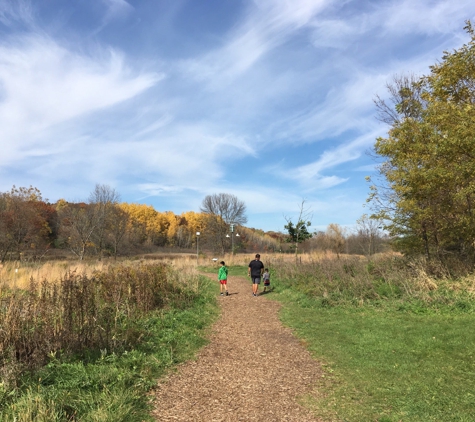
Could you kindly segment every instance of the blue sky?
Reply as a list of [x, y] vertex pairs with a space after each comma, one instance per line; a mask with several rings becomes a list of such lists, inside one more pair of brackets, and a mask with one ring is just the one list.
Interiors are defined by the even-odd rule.
[[296, 219], [302, 198], [313, 214], [312, 226], [323, 230], [330, 222], [350, 227], [367, 209], [363, 208], [369, 189], [364, 177], [373, 174], [375, 163], [367, 153], [377, 136], [384, 135], [388, 128], [375, 119], [374, 95], [386, 96], [386, 85], [395, 74], [427, 74], [429, 66], [441, 58], [443, 51], [460, 47], [468, 38], [463, 30], [464, 21], [475, 17], [474, 0], [149, 0], [63, 0], [19, 1], [0, 0], [0, 191], [9, 191], [13, 185], [38, 187], [46, 199], [86, 200], [96, 183], [109, 185], [119, 192], [123, 201], [150, 204], [160, 211], [198, 211], [205, 195], [222, 192], [234, 194], [247, 204], [249, 227], [282, 231], [286, 216]]

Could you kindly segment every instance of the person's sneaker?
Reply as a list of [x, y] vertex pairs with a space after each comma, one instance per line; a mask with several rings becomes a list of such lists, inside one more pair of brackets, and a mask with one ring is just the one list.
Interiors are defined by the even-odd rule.
[[229, 292], [227, 290], [225, 295], [228, 296], [229, 296]]
[[222, 296], [225, 294], [221, 293], [219, 294]]

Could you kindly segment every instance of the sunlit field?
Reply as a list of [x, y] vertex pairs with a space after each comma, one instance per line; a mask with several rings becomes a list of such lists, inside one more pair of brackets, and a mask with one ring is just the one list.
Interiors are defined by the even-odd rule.
[[[319, 362], [324, 363], [325, 379], [318, 387], [325, 391], [325, 398], [306, 397], [303, 401], [321, 417], [353, 421], [445, 420], [454, 413], [461, 420], [473, 420], [472, 403], [467, 384], [470, 380], [460, 374], [473, 372], [473, 364], [467, 360], [474, 343], [467, 340], [467, 327], [473, 326], [475, 282], [474, 275], [454, 276], [443, 266], [414, 259], [406, 259], [397, 254], [381, 254], [370, 257], [327, 253], [291, 254], [261, 252], [261, 261], [270, 269], [273, 291], [266, 297], [282, 301], [281, 318], [300, 336]], [[200, 252], [199, 256], [192, 253], [145, 254], [126, 259], [48, 261], [43, 263], [7, 262], [0, 267], [0, 294], [2, 298], [5, 325], [3, 349], [12, 344], [17, 348], [3, 354], [3, 383], [4, 420], [13, 420], [20, 413], [35, 415], [42, 413], [47, 420], [62, 420], [58, 417], [46, 416], [54, 399], [57, 414], [69, 415], [69, 391], [78, 391], [73, 410], [86, 415], [90, 409], [103, 406], [100, 399], [90, 401], [87, 390], [82, 396], [80, 385], [103, 385], [105, 374], [92, 381], [92, 373], [99, 373], [96, 364], [105, 371], [105, 358], [125, 380], [139, 376], [146, 379], [132, 406], [143, 406], [145, 391], [163, 369], [185, 359], [206, 342], [200, 333], [217, 315], [216, 301], [217, 285], [199, 273], [217, 271], [221, 261], [225, 261], [231, 276], [244, 276], [255, 252], [224, 255]], [[17, 389], [16, 384], [21, 377], [26, 366], [42, 371], [40, 386], [33, 378], [34, 389]], [[137, 354], [141, 355], [140, 376], [122, 361], [132, 359], [136, 367]], [[78, 375], [70, 379], [70, 357], [76, 354], [81, 358], [76, 363]], [[130, 389], [127, 381], [109, 400], [117, 400]], [[33, 345], [37, 353], [30, 356], [27, 345]], [[152, 364], [158, 366], [153, 374], [149, 370]], [[130, 304], [140, 305], [140, 309], [132, 310]], [[453, 403], [450, 412], [443, 403]], [[408, 400], [407, 391], [416, 391]], [[130, 417], [129, 410], [124, 409], [125, 418]], [[439, 377], [441, 367], [446, 376]]]
[[39, 283], [44, 280], [53, 281], [58, 280], [68, 272], [72, 272], [89, 276], [98, 271], [102, 271], [110, 266], [121, 265], [135, 265], [142, 262], [146, 262], [150, 264], [157, 263], [163, 263], [170, 264], [178, 268], [185, 268], [191, 271], [195, 269], [196, 265], [196, 256], [188, 254], [148, 254], [132, 259], [128, 258], [119, 260], [107, 259], [100, 261], [96, 259], [92, 260], [65, 260], [40, 262], [36, 263], [15, 261], [11, 262], [8, 261], [0, 265], [0, 289], [5, 288], [10, 288], [27, 289], [32, 278]]
[[[157, 262], [167, 263], [177, 268], [194, 271], [197, 265], [218, 266], [220, 261], [224, 260], [227, 266], [248, 265], [249, 261], [254, 258], [255, 253], [243, 254], [226, 254], [222, 255], [209, 253], [205, 254], [200, 253], [198, 260], [196, 254], [182, 253], [161, 253], [159, 254], [146, 254], [138, 256], [133, 259], [128, 258], [119, 260], [107, 259], [100, 261], [96, 259], [92, 260], [65, 260], [40, 262], [36, 263], [15, 261], [0, 264], [0, 289], [5, 287], [23, 289], [28, 288], [31, 278], [37, 281], [47, 280], [51, 281], [58, 280], [68, 272], [73, 272], [90, 276], [94, 271], [101, 271], [112, 265], [133, 265], [140, 262], [152, 263]], [[266, 265], [272, 265], [279, 262], [295, 262], [295, 256], [290, 254], [271, 254], [262, 253], [261, 258]], [[299, 255], [300, 262], [307, 262], [318, 258], [323, 254]]]

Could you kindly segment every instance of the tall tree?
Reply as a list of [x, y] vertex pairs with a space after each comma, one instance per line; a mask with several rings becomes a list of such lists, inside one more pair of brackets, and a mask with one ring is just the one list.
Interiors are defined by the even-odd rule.
[[225, 248], [226, 235], [228, 232], [230, 224], [241, 225], [245, 224], [247, 222], [246, 211], [246, 204], [233, 195], [225, 193], [218, 193], [220, 194], [207, 195], [203, 200], [201, 208], [201, 212], [208, 214], [213, 217], [208, 223], [207, 228], [210, 232], [214, 234], [215, 243], [221, 250], [224, 254]]
[[363, 214], [357, 221], [357, 237], [361, 247], [365, 255], [369, 256], [373, 255], [376, 251], [377, 242], [382, 236], [380, 228], [383, 223], [375, 218], [372, 218], [366, 214]]
[[99, 255], [99, 259], [102, 259], [103, 253], [106, 246], [106, 240], [116, 222], [120, 224], [121, 222], [114, 219], [117, 214], [115, 210], [120, 200], [120, 195], [116, 190], [107, 185], [96, 184], [95, 188], [91, 193], [89, 197], [89, 204], [93, 207], [95, 220], [94, 229], [92, 234], [92, 238], [98, 250]]
[[344, 249], [346, 243], [345, 232], [343, 228], [339, 224], [332, 223], [328, 225], [326, 232], [326, 237], [328, 242], [331, 249], [337, 256], [339, 258]]
[[93, 234], [96, 228], [96, 224], [97, 220], [95, 215], [95, 211], [92, 205], [84, 203], [67, 203], [61, 202], [57, 208], [58, 213], [60, 220], [60, 240], [82, 261], [90, 248], [94, 245], [92, 241]]
[[377, 99], [378, 110], [390, 125], [387, 137], [376, 139], [375, 152], [385, 160], [378, 168], [384, 184], [372, 184], [369, 200], [375, 205], [376, 216], [387, 220], [386, 226], [390, 234], [398, 238], [397, 245], [405, 252], [424, 252], [428, 257], [435, 256], [442, 258], [447, 252], [472, 259], [475, 255], [475, 137], [475, 34], [469, 21], [465, 28], [470, 37], [470, 42], [451, 52], [444, 52], [442, 60], [430, 68], [430, 74], [417, 79], [399, 78], [398, 83], [392, 85], [392, 106]]
[[122, 209], [117, 205], [112, 208], [111, 217], [113, 224], [110, 225], [108, 233], [108, 240], [112, 247], [114, 258], [117, 259], [117, 256], [126, 234], [129, 220], [129, 215]]
[[201, 211], [208, 214], [212, 214], [218, 216], [227, 224], [233, 223], [241, 226], [247, 222], [246, 211], [246, 204], [233, 195], [225, 193], [218, 193], [220, 194], [207, 195], [203, 200], [201, 208]]

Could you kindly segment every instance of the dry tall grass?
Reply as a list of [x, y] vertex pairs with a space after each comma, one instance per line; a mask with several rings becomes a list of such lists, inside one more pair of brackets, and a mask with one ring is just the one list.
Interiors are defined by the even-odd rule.
[[[337, 259], [337, 255], [331, 252], [326, 252], [316, 251], [311, 253], [299, 254], [296, 258], [295, 254], [289, 254], [273, 252], [264, 252], [260, 253], [260, 258], [266, 267], [271, 267], [277, 265], [288, 263], [299, 264], [313, 262], [323, 258], [332, 259]], [[220, 261], [225, 261], [227, 266], [247, 266], [251, 260], [255, 258], [255, 253], [239, 253], [233, 254], [227, 253], [223, 255], [215, 254], [200, 255], [198, 261], [195, 256], [187, 259], [191, 262], [196, 261], [201, 265], [205, 265], [207, 266], [214, 263], [217, 267]]]
[[352, 256], [342, 256], [338, 259], [330, 255], [308, 256], [301, 261], [280, 260], [274, 257], [273, 263], [274, 279], [278, 279], [290, 286], [310, 296], [320, 299], [324, 305], [340, 304], [349, 303], [360, 305], [368, 301], [378, 301], [390, 299], [398, 299], [404, 301], [418, 301], [428, 304], [454, 304], [475, 299], [475, 275], [466, 273], [463, 277], [453, 277], [451, 271], [441, 263], [420, 259], [409, 259], [396, 254], [381, 254], [371, 257], [371, 261], [364, 257]]
[[126, 261], [109, 265], [103, 262], [89, 263], [47, 263], [42, 266], [17, 268], [14, 264], [2, 268], [4, 279], [0, 297], [0, 374], [4, 383], [13, 382], [25, 368], [35, 368], [47, 361], [49, 355], [60, 353], [93, 353], [100, 350], [114, 351], [132, 346], [139, 340], [135, 323], [150, 311], [171, 306], [183, 307], [195, 299], [199, 286], [196, 267], [184, 259], [173, 261], [172, 265], [165, 261], [148, 260]]
[[112, 260], [94, 260], [86, 261], [72, 260], [50, 261], [35, 263], [23, 263], [18, 261], [8, 262], [0, 265], [0, 290], [13, 288], [24, 289], [28, 289], [31, 279], [38, 280], [47, 280], [51, 282], [59, 280], [68, 272], [73, 272], [90, 276], [95, 272], [100, 271], [105, 271], [108, 267], [120, 265], [131, 266], [146, 262], [150, 264], [156, 264], [161, 263], [169, 265], [188, 272], [196, 273], [196, 255], [184, 254], [169, 254], [148, 254], [132, 259], [123, 259], [118, 261]]
[[66, 273], [71, 271], [76, 273], [90, 275], [95, 271], [101, 271], [109, 265], [103, 261], [48, 261], [44, 263], [32, 264], [23, 264], [16, 261], [14, 262], [7, 262], [0, 265], [0, 289], [5, 288], [10, 288], [27, 289], [30, 283], [30, 279], [41, 280], [58, 280]]
[[[31, 279], [52, 281], [57, 280], [69, 272], [91, 276], [94, 272], [106, 270], [109, 266], [122, 265], [130, 266], [145, 262], [152, 264], [157, 263], [164, 263], [177, 269], [184, 279], [196, 277], [196, 265], [218, 265], [221, 260], [225, 261], [228, 266], [240, 265], [246, 266], [254, 257], [255, 253], [240, 253], [232, 254], [228, 253], [223, 256], [216, 254], [200, 254], [198, 260], [195, 254], [183, 253], [161, 253], [159, 254], [146, 254], [130, 259], [124, 259], [119, 261], [107, 260], [97, 261], [99, 260], [83, 261], [73, 260], [47, 261], [43, 263], [24, 263], [17, 261], [0, 264], [0, 290], [8, 288], [28, 289]], [[266, 266], [271, 267], [287, 263], [295, 263], [302, 264], [314, 262], [323, 259], [337, 259], [336, 255], [330, 252], [318, 252], [300, 255], [296, 258], [294, 254], [270, 253], [262, 252], [261, 259]]]

